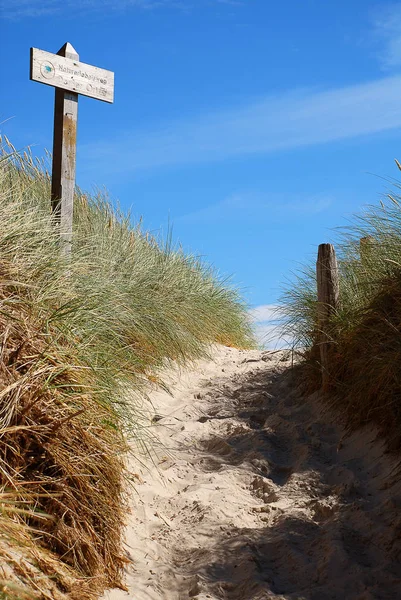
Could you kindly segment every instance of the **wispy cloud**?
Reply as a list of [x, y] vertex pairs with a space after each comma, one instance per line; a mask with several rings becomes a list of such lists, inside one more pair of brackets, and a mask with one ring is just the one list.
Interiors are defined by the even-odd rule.
[[287, 348], [291, 346], [291, 340], [285, 338], [281, 326], [281, 321], [283, 316], [280, 310], [280, 306], [272, 304], [265, 305], [261, 305], [249, 310], [249, 314], [257, 341], [262, 346], [268, 349], [274, 349]]
[[249, 310], [249, 315], [253, 322], [257, 322], [276, 321], [283, 317], [280, 311], [280, 306], [273, 304], [267, 304], [255, 307]]
[[67, 14], [71, 14], [71, 11], [85, 11], [100, 12], [107, 9], [117, 11], [126, 10], [131, 8], [144, 9], [155, 9], [165, 7], [187, 10], [200, 3], [207, 4], [223, 4], [240, 5], [241, 2], [233, 0], [62, 0], [0, 0], [0, 16], [11, 19], [33, 18], [45, 15]]
[[212, 162], [240, 156], [261, 154], [336, 141], [363, 135], [372, 134], [401, 127], [401, 76], [393, 76], [361, 84], [323, 91], [315, 90], [301, 90], [270, 96], [241, 107], [209, 113], [192, 118], [169, 122], [153, 130], [133, 129], [127, 133], [122, 131], [112, 140], [96, 140], [92, 143], [79, 148], [87, 167], [107, 169], [108, 173], [115, 172], [128, 174], [140, 169], [205, 162]]
[[29, 18], [55, 14], [56, 12], [60, 11], [61, 6], [58, 0], [14, 0], [12, 3], [7, 0], [0, 0], [0, 15], [1, 17], [13, 19], [22, 17]]
[[319, 194], [312, 196], [298, 196], [293, 198], [288, 194], [271, 194], [251, 192], [244, 192], [231, 195], [227, 198], [198, 210], [176, 217], [174, 223], [199, 225], [212, 223], [217, 224], [221, 222], [227, 223], [230, 219], [241, 219], [242, 223], [247, 220], [253, 221], [262, 219], [266, 216], [271, 222], [274, 217], [298, 218], [303, 215], [311, 215], [320, 213], [327, 209], [332, 203], [331, 197], [325, 194]]
[[374, 20], [375, 32], [381, 44], [385, 47], [380, 54], [381, 61], [385, 69], [390, 69], [401, 66], [401, 3], [394, 4], [382, 5], [379, 10], [375, 15]]

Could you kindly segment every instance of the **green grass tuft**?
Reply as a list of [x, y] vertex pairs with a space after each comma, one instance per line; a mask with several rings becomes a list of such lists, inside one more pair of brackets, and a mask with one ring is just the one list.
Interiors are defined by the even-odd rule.
[[[342, 230], [336, 248], [338, 259], [340, 279], [340, 306], [332, 317], [332, 341], [330, 350], [331, 392], [330, 402], [343, 414], [350, 428], [372, 423], [387, 437], [390, 447], [399, 447], [401, 443], [401, 206], [400, 185], [394, 180], [393, 189], [378, 206], [368, 206], [361, 215], [355, 216], [350, 226]], [[306, 390], [311, 391], [319, 389], [321, 383], [319, 359], [319, 350], [316, 343], [316, 317], [317, 299], [315, 270], [314, 265], [295, 275], [293, 283], [285, 290], [282, 299], [285, 316], [285, 335], [293, 338], [295, 346], [305, 349], [306, 361], [302, 370]]]
[[[246, 307], [237, 292], [218, 277], [215, 271], [198, 259], [142, 231], [101, 193], [92, 196], [77, 189], [74, 211], [74, 232], [71, 259], [60, 252], [58, 235], [50, 213], [50, 179], [44, 163], [33, 159], [29, 153], [17, 153], [6, 138], [2, 140], [0, 168], [0, 527], [10, 533], [0, 541], [0, 559], [11, 565], [10, 539], [20, 539], [23, 556], [13, 584], [38, 593], [32, 582], [40, 571], [40, 593], [56, 598], [94, 599], [105, 587], [118, 583], [124, 563], [120, 551], [124, 509], [125, 454], [128, 439], [137, 444], [138, 451], [152, 451], [152, 437], [145, 393], [151, 383], [163, 384], [161, 370], [171, 361], [182, 365], [207, 354], [208, 347], [215, 342], [244, 348], [254, 344]], [[22, 501], [28, 511], [1, 510], [2, 498], [11, 488], [16, 508]]]

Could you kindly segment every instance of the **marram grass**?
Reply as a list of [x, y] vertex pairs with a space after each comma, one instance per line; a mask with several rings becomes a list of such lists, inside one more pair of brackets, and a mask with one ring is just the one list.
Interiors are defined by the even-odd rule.
[[[331, 325], [332, 341], [330, 349], [331, 393], [326, 399], [343, 415], [346, 422], [351, 428], [369, 424], [377, 427], [386, 438], [391, 448], [399, 448], [401, 443], [401, 209], [400, 184], [392, 180], [392, 189], [378, 206], [368, 206], [361, 215], [355, 216], [349, 227], [343, 229], [335, 246], [338, 258], [340, 281], [340, 306], [333, 316]], [[316, 311], [317, 301], [315, 269], [313, 265], [304, 269], [287, 288], [282, 299], [286, 316], [285, 333], [293, 338], [295, 346], [304, 348], [306, 360], [302, 369], [304, 385], [308, 391], [318, 390], [321, 384], [319, 357], [319, 349], [316, 343]]]
[[106, 587], [119, 584], [124, 563], [120, 549], [125, 510], [125, 459], [129, 442], [140, 451], [151, 452], [153, 441], [145, 395], [151, 381], [163, 385], [161, 370], [170, 360], [182, 365], [205, 354], [209, 345], [216, 342], [241, 347], [254, 345], [246, 309], [237, 292], [221, 282], [215, 272], [197, 259], [144, 233], [102, 195], [92, 196], [77, 190], [75, 201], [73, 250], [70, 260], [60, 252], [58, 236], [49, 211], [50, 179], [45, 167], [28, 154], [19, 153], [3, 138], [0, 163], [0, 598], [51, 598], [89, 600], [97, 597]]

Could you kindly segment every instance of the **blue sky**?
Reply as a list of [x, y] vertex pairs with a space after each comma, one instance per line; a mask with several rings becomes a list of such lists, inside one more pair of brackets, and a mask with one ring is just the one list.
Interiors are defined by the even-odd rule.
[[77, 182], [85, 188], [105, 185], [116, 199], [137, 218], [142, 216], [146, 229], [165, 232], [170, 221], [174, 236], [186, 249], [203, 256], [241, 288], [264, 332], [282, 285], [299, 262], [314, 260], [317, 244], [335, 239], [333, 229], [366, 204], [378, 202], [387, 185], [381, 177], [398, 176], [393, 160], [401, 155], [401, 3], [361, 0], [288, 0], [284, 3], [257, 0], [0, 0], [1, 27], [1, 128], [19, 149], [31, 144], [39, 154], [52, 146], [53, 91], [47, 86], [29, 81], [29, 47], [34, 46], [54, 53], [68, 40], [84, 62], [115, 71], [115, 103], [111, 105], [81, 96], [79, 106]]

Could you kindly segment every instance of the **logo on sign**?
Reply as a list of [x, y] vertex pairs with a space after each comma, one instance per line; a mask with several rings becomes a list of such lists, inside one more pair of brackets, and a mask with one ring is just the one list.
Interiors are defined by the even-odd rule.
[[53, 64], [49, 61], [43, 61], [40, 68], [41, 73], [45, 78], [50, 79], [54, 77], [55, 73], [55, 69]]

